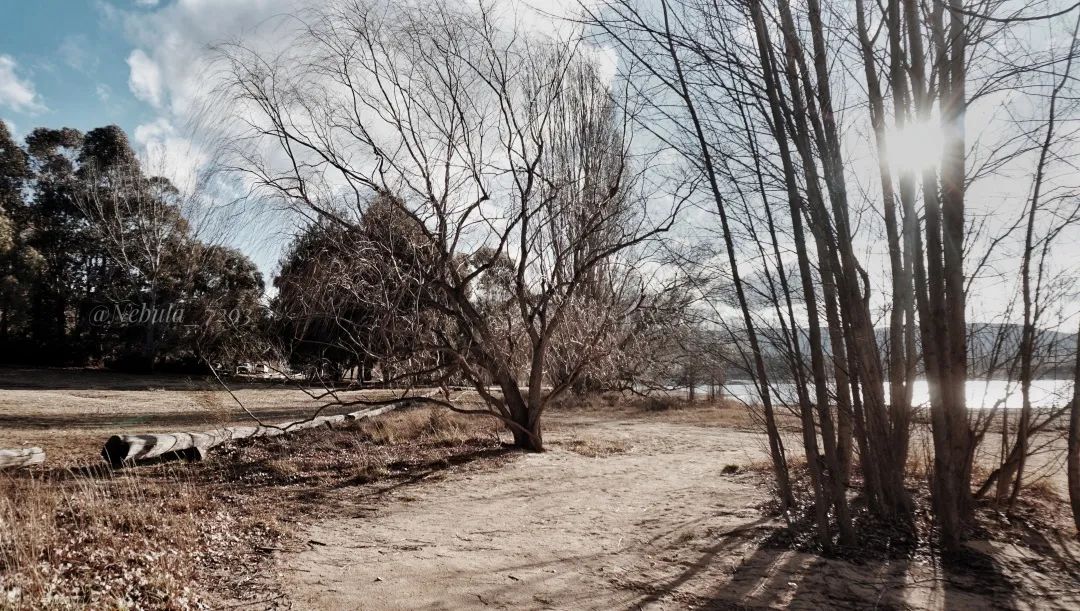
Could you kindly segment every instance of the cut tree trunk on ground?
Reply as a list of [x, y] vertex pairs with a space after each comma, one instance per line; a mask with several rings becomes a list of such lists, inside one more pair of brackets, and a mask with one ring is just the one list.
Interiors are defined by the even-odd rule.
[[388, 412], [408, 402], [407, 400], [401, 403], [339, 415], [321, 417], [267, 426], [226, 427], [202, 432], [183, 432], [162, 434], [116, 435], [109, 438], [102, 450], [102, 457], [114, 467], [176, 460], [199, 461], [205, 458], [211, 448], [239, 439], [255, 437], [272, 437], [294, 432], [368, 418]]
[[45, 451], [41, 448], [37, 447], [13, 449], [0, 450], [0, 469], [26, 467], [43, 463], [46, 457]]

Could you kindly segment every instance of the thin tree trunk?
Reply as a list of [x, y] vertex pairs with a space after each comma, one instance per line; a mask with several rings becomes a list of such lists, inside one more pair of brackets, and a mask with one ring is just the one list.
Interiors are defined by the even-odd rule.
[[[844, 469], [841, 465], [835, 428], [829, 406], [828, 380], [825, 373], [824, 354], [816, 294], [801, 222], [800, 198], [794, 196], [791, 200], [792, 226], [808, 318], [811, 364], [815, 385], [815, 396], [825, 461], [828, 470], [827, 493], [822, 499], [829, 499], [835, 508], [842, 543], [849, 544], [854, 540], [844, 486]], [[809, 129], [805, 120], [807, 113], [797, 78], [802, 51], [795, 34], [793, 21], [788, 0], [781, 0], [779, 4], [782, 24], [785, 34], [786, 65], [791, 99], [793, 103], [794, 139], [802, 161], [810, 210], [824, 210], [823, 197], [820, 190], [816, 162], [811, 149]], [[825, 238], [829, 230], [823, 216], [819, 216], [816, 231], [822, 283], [832, 285], [835, 274], [829, 262], [834, 253]], [[786, 134], [780, 133], [777, 138], [784, 138]], [[812, 447], [816, 451], [815, 439]], [[830, 187], [830, 193], [836, 190]], [[808, 462], [810, 457], [808, 445]]]
[[1077, 350], [1074, 360], [1074, 384], [1073, 397], [1070, 409], [1070, 422], [1068, 438], [1067, 463], [1068, 486], [1071, 508], [1076, 529], [1080, 534], [1080, 330], [1078, 330], [1077, 339]]
[[680, 89], [679, 94], [686, 106], [702, 157], [702, 164], [720, 217], [722, 230], [733, 282], [752, 352], [766, 424], [766, 430], [769, 441], [770, 451], [782, 509], [786, 510], [794, 505], [794, 501], [781, 439], [775, 418], [764, 361], [738, 269], [738, 261], [727, 216], [725, 201], [721, 192], [713, 164], [711, 151], [686, 81], [670, 30], [667, 0], [662, 0], [663, 17], [669, 52], [676, 70]]
[[[1007, 460], [1003, 466], [998, 480], [996, 500], [999, 504], [1004, 501], [1005, 495], [1009, 493], [1008, 505], [1010, 509], [1014, 506], [1021, 488], [1029, 450], [1029, 440], [1032, 415], [1031, 394], [1034, 360], [1036, 327], [1038, 320], [1038, 304], [1039, 286], [1032, 287], [1031, 259], [1035, 249], [1035, 231], [1047, 162], [1055, 133], [1057, 114], [1057, 104], [1060, 93], [1070, 78], [1073, 50], [1071, 46], [1063, 75], [1050, 95], [1046, 132], [1040, 148], [1025, 230], [1025, 243], [1021, 266], [1021, 294], [1023, 305], [1023, 322], [1020, 352], [1020, 376], [1022, 407], [1016, 434], [1016, 460]], [[1077, 31], [1074, 27], [1073, 38], [1075, 42]], [[1079, 19], [1076, 27], [1080, 27]]]
[[[856, 19], [865, 75], [867, 80], [871, 120], [878, 152], [879, 175], [882, 194], [892, 282], [893, 303], [890, 311], [888, 363], [890, 394], [891, 458], [885, 468], [903, 470], [906, 464], [910, 419], [910, 396], [907, 358], [915, 358], [908, 353], [904, 317], [909, 308], [912, 286], [908, 268], [905, 264], [899, 236], [892, 171], [889, 166], [889, 144], [886, 135], [884, 102], [870, 39], [868, 34], [863, 0], [856, 0]], [[890, 77], [893, 81], [894, 106], [898, 127], [904, 124], [904, 94], [906, 81], [899, 69], [899, 8], [896, 0], [890, 0], [887, 11], [890, 39], [891, 70]]]

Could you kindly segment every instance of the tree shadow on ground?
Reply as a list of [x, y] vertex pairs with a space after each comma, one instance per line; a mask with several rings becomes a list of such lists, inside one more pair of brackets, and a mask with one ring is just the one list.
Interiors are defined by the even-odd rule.
[[399, 460], [386, 465], [387, 473], [378, 477], [362, 473], [337, 482], [332, 488], [337, 489], [377, 484], [374, 488], [361, 493], [362, 498], [379, 498], [399, 490], [422, 482], [433, 476], [445, 475], [456, 467], [482, 460], [504, 458], [521, 452], [501, 446], [472, 448], [437, 458], [422, 460]]
[[[1052, 601], [1053, 588], [1042, 592], [1021, 581], [1013, 559], [977, 541], [967, 546], [961, 554], [928, 557], [918, 554], [903, 554], [891, 558], [829, 557], [777, 544], [784, 539], [784, 528], [771, 529], [763, 520], [711, 536], [712, 541], [672, 541], [664, 549], [695, 549], [695, 556], [680, 562], [680, 572], [647, 583], [639, 581], [628, 586], [643, 593], [624, 609], [660, 608], [673, 604], [702, 609], [746, 609], [771, 608], [816, 609], [896, 609], [919, 608], [962, 609], [1013, 608], [1021, 601], [1037, 608], [1040, 600]], [[1044, 549], [1035, 553], [1058, 564], [1069, 562], [1069, 547], [1036, 541], [1027, 543], [1034, 552], [1040, 543]], [[1077, 568], [1075, 564], [1069, 573], [1060, 573], [1057, 566], [1044, 568], [1041, 576], [1051, 579], [1057, 574], [1075, 580]], [[1041, 537], [1041, 533], [1032, 530], [1031, 537]]]

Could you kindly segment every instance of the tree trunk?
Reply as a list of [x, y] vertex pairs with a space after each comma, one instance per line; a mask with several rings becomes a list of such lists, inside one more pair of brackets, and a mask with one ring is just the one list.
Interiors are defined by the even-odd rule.
[[[825, 370], [824, 348], [813, 278], [803, 231], [801, 201], [794, 189], [797, 182], [788, 168], [793, 168], [793, 162], [782, 160], [787, 174], [792, 223], [792, 233], [802, 281], [803, 295], [807, 310], [811, 365], [815, 390], [815, 400], [821, 432], [824, 461], [828, 477], [822, 482], [818, 504], [834, 504], [842, 543], [849, 544], [854, 541], [844, 485], [845, 476], [838, 453], [837, 439], [829, 404], [828, 382]], [[825, 210], [817, 169], [817, 161], [812, 152], [811, 137], [805, 117], [809, 114], [797, 78], [802, 50], [796, 35], [788, 0], [781, 0], [779, 4], [782, 26], [785, 37], [786, 67], [794, 121], [792, 138], [801, 157], [808, 202], [807, 207], [811, 210]], [[818, 216], [811, 228], [817, 240], [821, 282], [830, 286], [825, 291], [831, 291], [834, 277], [831, 261], [834, 253], [829, 242], [823, 216]], [[817, 454], [815, 431], [811, 428], [809, 439], [804, 432], [808, 464]], [[827, 525], [818, 515], [819, 528], [823, 537], [828, 537]], [[779, 132], [777, 138], [786, 138], [786, 133]], [[812, 476], [816, 475], [815, 469], [811, 469]], [[804, 416], [804, 429], [807, 420]]]
[[1080, 534], [1080, 332], [1077, 333], [1077, 352], [1075, 357], [1073, 398], [1070, 410], [1070, 422], [1068, 440], [1067, 461], [1068, 487], [1075, 528]]
[[102, 457], [114, 467], [174, 459], [203, 460], [210, 449], [235, 440], [252, 437], [272, 437], [322, 426], [368, 418], [388, 412], [407, 402], [407, 397], [402, 402], [340, 415], [320, 417], [268, 426], [225, 427], [201, 432], [181, 432], [164, 434], [114, 435], [108, 439], [101, 453]]
[[0, 469], [14, 468], [19, 467], [26, 467], [43, 463], [46, 457], [45, 451], [37, 447], [28, 448], [0, 450]]
[[781, 509], [785, 510], [793, 506], [794, 502], [783, 445], [775, 419], [769, 386], [767, 372], [738, 268], [738, 258], [727, 216], [725, 201], [713, 165], [712, 154], [688, 87], [670, 30], [667, 5], [665, 1], [662, 5], [668, 47], [679, 81], [679, 94], [686, 106], [702, 158], [702, 163], [719, 215], [733, 283], [753, 356], [758, 388], [762, 402], [771, 457], [781, 503]]
[[529, 403], [515, 384], [510, 381], [510, 377], [506, 374], [501, 385], [508, 419], [506, 423], [514, 439], [513, 446], [528, 451], [538, 452], [543, 451], [543, 447], [539, 411], [530, 407]]
[[527, 423], [518, 423], [526, 430], [521, 430], [515, 427], [510, 428], [514, 439], [514, 447], [533, 452], [540, 452], [544, 451], [541, 427], [539, 419], [531, 426]]
[[152, 288], [151, 293], [149, 318], [145, 324], [143, 343], [143, 357], [147, 371], [151, 373], [155, 370], [156, 351], [157, 299], [156, 291]]
[[[1041, 266], [1034, 287], [1032, 283], [1031, 260], [1036, 248], [1034, 234], [1048, 158], [1054, 139], [1058, 96], [1070, 77], [1073, 56], [1070, 52], [1061, 81], [1056, 85], [1050, 97], [1046, 133], [1041, 145], [1027, 218], [1024, 250], [1021, 267], [1023, 310], [1023, 330], [1020, 355], [1021, 361], [1020, 381], [1023, 401], [1016, 441], [1017, 449], [1017, 461], [1011, 470], [1015, 473], [1008, 503], [1010, 509], [1014, 506], [1022, 486], [1029, 449], [1029, 441], [1032, 413], [1030, 394], [1032, 380], [1035, 374], [1034, 367], [1035, 340], [1040, 311], [1039, 297], [1041, 293]], [[1004, 465], [998, 484], [998, 501], [1002, 501], [1008, 480], [1005, 476], [1006, 470]], [[1074, 28], [1073, 39], [1074, 45], [1077, 32]], [[1080, 19], [1075, 27], [1080, 28]]]

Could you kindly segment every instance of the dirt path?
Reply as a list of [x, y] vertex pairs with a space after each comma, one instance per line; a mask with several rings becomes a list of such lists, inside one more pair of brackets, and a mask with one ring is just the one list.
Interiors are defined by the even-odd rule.
[[[641, 583], [643, 578], [658, 577], [698, 554], [682, 545], [702, 534], [754, 529], [761, 521], [755, 506], [766, 497], [755, 475], [720, 473], [726, 464], [744, 465], [764, 457], [758, 436], [732, 430], [646, 422], [562, 422], [549, 437], [550, 452], [519, 457], [512, 465], [448, 476], [440, 481], [397, 491], [374, 517], [318, 522], [305, 538], [313, 541], [305, 552], [283, 558], [279, 565], [286, 576], [288, 596], [296, 608], [345, 609], [571, 608], [586, 609], [634, 608], [655, 598], [654, 583]], [[564, 448], [578, 446], [619, 447], [631, 442], [625, 452], [591, 458]]]
[[767, 458], [762, 436], [735, 428], [637, 419], [615, 421], [557, 414], [551, 420], [547, 453], [517, 456], [510, 464], [488, 465], [448, 473], [442, 478], [384, 490], [372, 514], [319, 521], [301, 535], [306, 547], [278, 556], [276, 573], [283, 576], [286, 605], [296, 609], [743, 609], [748, 608], [849, 609], [976, 609], [997, 608], [1080, 609], [1080, 545], [1052, 536], [1006, 545], [974, 542], [985, 564], [951, 572], [932, 559], [920, 558], [854, 564], [762, 544], [777, 524], [763, 517], [758, 507], [768, 498], [761, 476], [744, 468]]

